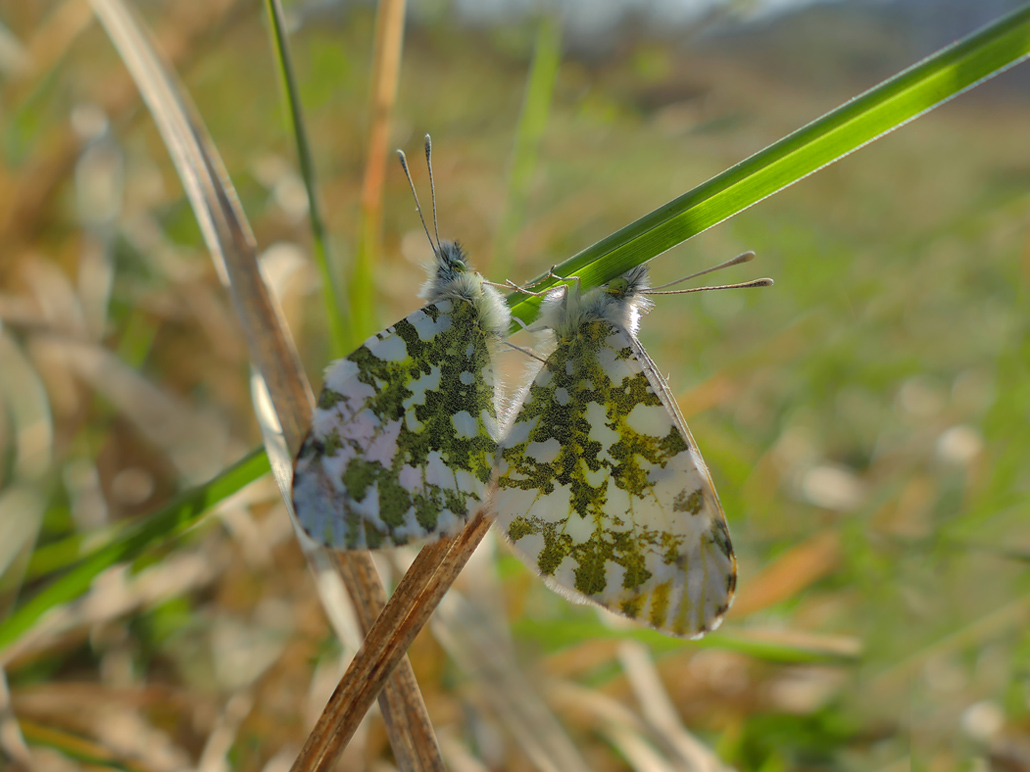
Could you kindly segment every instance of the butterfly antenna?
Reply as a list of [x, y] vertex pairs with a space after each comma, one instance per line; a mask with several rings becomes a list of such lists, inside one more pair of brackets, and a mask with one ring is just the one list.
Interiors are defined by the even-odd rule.
[[438, 246], [441, 243], [439, 234], [437, 218], [437, 209], [435, 197], [435, 186], [433, 178], [433, 172], [431, 158], [431, 138], [428, 132], [425, 136], [425, 149], [426, 159], [429, 175], [431, 191], [434, 229]]
[[[439, 255], [440, 251], [438, 245], [434, 243], [428, 229], [414, 184], [409, 169], [404, 152], [398, 148], [397, 152], [416, 204], [416, 209], [418, 212], [425, 232], [435, 254]], [[435, 202], [434, 204], [434, 215], [435, 213]]]
[[760, 287], [772, 286], [775, 282], [770, 278], [761, 278], [746, 282], [733, 284], [712, 286], [707, 286], [677, 290], [663, 291], [654, 291], [648, 290], [645, 294], [652, 295], [661, 295], [684, 294], [703, 291], [729, 289]]
[[650, 288], [647, 292], [650, 294], [651, 290], [659, 290], [676, 285], [688, 280], [726, 268], [748, 262], [754, 259], [755, 255], [754, 251], [748, 251], [720, 264], [662, 285]]

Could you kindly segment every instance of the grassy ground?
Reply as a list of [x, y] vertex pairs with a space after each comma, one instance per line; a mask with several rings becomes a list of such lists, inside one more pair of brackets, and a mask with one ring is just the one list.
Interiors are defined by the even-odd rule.
[[[772, 275], [774, 289], [657, 300], [641, 339], [667, 376], [714, 473], [740, 560], [740, 594], [724, 628], [698, 644], [631, 629], [560, 599], [489, 538], [410, 655], [451, 769], [711, 769], [710, 752], [739, 770], [1030, 769], [1029, 439], [1030, 359], [1026, 306], [1029, 281], [1030, 111], [1012, 91], [970, 94], [654, 261], [655, 280], [666, 281], [752, 248], [760, 260], [726, 280]], [[83, 545], [160, 507], [178, 490], [211, 477], [261, 442], [250, 407], [246, 348], [162, 144], [104, 35], [75, 4], [25, 3], [5, 21], [29, 48], [34, 65], [3, 83], [2, 260], [0, 265], [1, 541], [5, 609], [29, 597]], [[494, 240], [506, 207], [506, 175], [533, 39], [532, 28], [477, 31], [443, 17], [409, 29], [392, 140], [418, 159], [421, 134], [432, 131], [442, 236], [460, 239], [490, 279], [524, 281], [875, 83], [854, 50], [884, 52], [897, 42], [873, 35], [858, 43], [833, 25], [687, 46], [629, 36], [603, 56], [571, 53], [563, 60], [523, 215], [509, 244]], [[62, 769], [93, 762], [118, 768], [285, 769], [358, 642], [332, 636], [274, 485], [265, 477], [191, 531], [126, 569], [104, 572], [82, 600], [62, 606], [3, 655], [11, 712], [40, 761]], [[300, 186], [281, 114], [277, 81], [259, 8], [223, 4], [149, 7], [159, 41], [171, 54], [230, 169], [313, 382], [330, 355]], [[310, 18], [293, 39], [333, 247], [347, 275], [358, 239], [372, 18], [357, 11], [345, 18]], [[427, 249], [400, 169], [391, 165], [386, 184], [383, 258], [375, 268], [377, 321], [386, 324], [414, 309]], [[388, 768], [391, 753], [379, 718], [371, 717], [341, 768]], [[378, 560], [387, 577], [411, 559], [401, 551]]]

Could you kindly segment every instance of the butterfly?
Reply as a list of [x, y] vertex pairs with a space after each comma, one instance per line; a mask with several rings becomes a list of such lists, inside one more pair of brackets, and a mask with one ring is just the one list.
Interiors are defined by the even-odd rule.
[[[516, 401], [498, 448], [497, 523], [518, 555], [555, 590], [575, 601], [593, 603], [674, 636], [698, 637], [718, 627], [731, 604], [736, 584], [736, 563], [723, 510], [708, 470], [668, 386], [637, 337], [640, 316], [651, 307], [649, 286], [647, 266], [639, 266], [601, 287], [582, 293], [576, 283], [549, 292], [543, 300], [539, 326], [550, 331], [551, 351]], [[766, 279], [731, 286], [763, 286], [773, 283]], [[717, 268], [751, 259], [754, 253], [747, 253]]]
[[507, 335], [511, 316], [499, 292], [470, 267], [467, 256], [457, 243], [440, 240], [432, 185], [431, 140], [427, 134], [425, 148], [433, 199], [435, 243], [429, 234], [403, 152], [398, 152], [435, 257], [420, 295], [428, 305], [372, 336], [348, 356], [329, 364], [310, 430], [296, 457], [291, 498], [300, 524], [313, 539], [335, 549], [373, 549], [455, 534], [487, 500], [499, 436], [497, 400], [493, 367], [497, 346]]

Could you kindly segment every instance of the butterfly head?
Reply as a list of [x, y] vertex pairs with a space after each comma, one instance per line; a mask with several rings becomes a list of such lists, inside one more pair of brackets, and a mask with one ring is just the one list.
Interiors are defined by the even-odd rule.
[[432, 277], [439, 282], [451, 281], [458, 276], [469, 272], [468, 260], [461, 246], [456, 242], [445, 240], [440, 242], [439, 247], [434, 249], [435, 257], [435, 265], [431, 267]]
[[618, 303], [627, 302], [639, 302], [650, 286], [648, 271], [646, 264], [635, 267], [604, 285], [603, 290], [604, 294]]
[[470, 268], [466, 254], [458, 243], [444, 240], [440, 242], [439, 248], [434, 245], [434, 261], [427, 266], [428, 277], [419, 296], [431, 303], [447, 298], [473, 301], [483, 293], [482, 278]]

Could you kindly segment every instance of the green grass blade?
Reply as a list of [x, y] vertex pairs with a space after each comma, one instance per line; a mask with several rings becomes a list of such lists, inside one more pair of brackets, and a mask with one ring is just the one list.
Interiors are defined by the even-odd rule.
[[75, 567], [20, 606], [0, 626], [0, 653], [28, 631], [47, 610], [82, 597], [98, 574], [114, 565], [135, 560], [151, 548], [167, 541], [195, 524], [211, 508], [269, 471], [269, 462], [263, 448], [258, 448], [208, 482], [181, 494], [171, 503], [135, 526], [126, 529], [113, 540], [82, 558]]
[[322, 277], [323, 297], [332, 344], [334, 358], [344, 357], [352, 347], [343, 312], [348, 306], [340, 286], [336, 263], [332, 257], [321, 213], [313, 160], [303, 117], [299, 92], [289, 50], [282, 7], [279, 0], [266, 0], [271, 36], [276, 60], [278, 64], [290, 127], [295, 140], [300, 170], [307, 193], [309, 205], [309, 216], [316, 262]]
[[[647, 261], [847, 155], [987, 79], [998, 74], [1030, 55], [1030, 4], [977, 31], [893, 77], [584, 250], [555, 268], [560, 276], [580, 276], [583, 289], [603, 283]], [[540, 299], [514, 293], [507, 299], [517, 317], [529, 322], [535, 314]], [[539, 290], [555, 284], [555, 279], [545, 279], [535, 289]]]
[[[31, 582], [57, 572], [74, 564], [80, 559], [87, 537], [84, 533], [75, 532], [64, 538], [41, 546], [37, 546], [31, 555], [25, 573], [25, 580]], [[104, 530], [103, 541], [107, 542], [117, 537], [127, 526], [114, 526]]]

